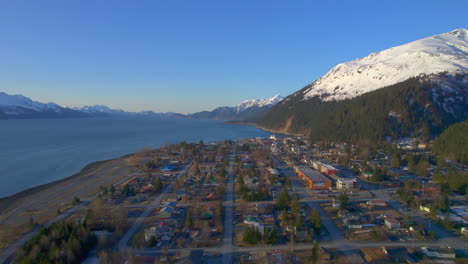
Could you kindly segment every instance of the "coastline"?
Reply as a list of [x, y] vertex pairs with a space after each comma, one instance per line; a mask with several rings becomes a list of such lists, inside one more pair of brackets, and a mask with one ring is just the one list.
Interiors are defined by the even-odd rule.
[[0, 251], [5, 248], [31, 230], [31, 220], [38, 224], [43, 224], [56, 217], [58, 211], [63, 212], [71, 207], [74, 196], [85, 202], [91, 200], [98, 194], [101, 186], [108, 186], [126, 181], [132, 171], [131, 167], [128, 163], [128, 159], [133, 153], [116, 158], [92, 162], [85, 166], [78, 172], [65, 178], [30, 188], [24, 190], [12, 195], [0, 198]]
[[274, 134], [278, 134], [286, 136], [291, 136], [298, 137], [305, 136], [304, 134], [294, 133], [288, 132], [284, 130], [279, 130], [268, 128], [265, 127], [253, 122], [248, 122], [236, 120], [231, 120], [233, 121], [226, 121], [222, 122], [223, 124], [232, 125], [244, 125], [253, 126], [257, 128]]
[[18, 200], [45, 190], [49, 188], [53, 187], [59, 184], [67, 182], [74, 179], [77, 179], [82, 176], [94, 169], [98, 166], [110, 161], [116, 160], [133, 154], [129, 154], [118, 158], [111, 159], [92, 162], [84, 166], [80, 171], [62, 179], [57, 180], [47, 183], [36, 186], [23, 190], [11, 195], [3, 197], [0, 197], [0, 210], [2, 211], [7, 209], [10, 204]]
[[[81, 169], [77, 172], [71, 175], [64, 178], [47, 183], [28, 188], [26, 189], [10, 195], [2, 197], [0, 197], [0, 211], [7, 209], [9, 205], [20, 199], [27, 198], [27, 197], [38, 193], [45, 190], [53, 187], [59, 184], [62, 184], [72, 180], [78, 179], [91, 171], [104, 164], [108, 162], [114, 161], [126, 158], [136, 153], [130, 153], [125, 155], [111, 159], [94, 161], [87, 164]], [[234, 120], [232, 121], [228, 121], [222, 120], [220, 123], [228, 125], [234, 125], [253, 126], [257, 128], [271, 133], [278, 134], [286, 136], [302, 136], [301, 134], [289, 133], [284, 131], [267, 128], [255, 123], [251, 122], [238, 121]]]

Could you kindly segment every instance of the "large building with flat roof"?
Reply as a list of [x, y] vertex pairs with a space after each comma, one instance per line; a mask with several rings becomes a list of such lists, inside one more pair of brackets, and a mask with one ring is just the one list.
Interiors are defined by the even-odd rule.
[[312, 164], [314, 168], [318, 171], [319, 171], [328, 175], [337, 175], [339, 172], [339, 170], [332, 166], [328, 164], [318, 161], [314, 161]]
[[307, 187], [313, 189], [327, 189], [331, 188], [331, 180], [326, 177], [319, 172], [310, 168], [304, 167], [298, 167], [297, 170], [298, 176], [305, 180], [307, 183]]

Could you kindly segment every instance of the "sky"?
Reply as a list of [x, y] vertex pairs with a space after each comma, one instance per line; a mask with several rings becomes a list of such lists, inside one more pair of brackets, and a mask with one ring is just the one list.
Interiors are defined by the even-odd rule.
[[276, 94], [287, 96], [317, 79], [337, 64], [365, 56], [371, 53], [433, 35], [468, 26], [467, 16], [468, 4], [467, 0], [423, 1], [376, 0], [368, 1], [320, 1], [192, 0], [139, 0], [135, 1], [123, 0], [0, 0], [0, 91], [12, 94], [21, 94], [41, 102], [52, 102], [71, 107], [100, 104], [129, 111], [151, 110], [161, 112], [189, 113], [227, 105], [235, 105], [244, 100], [254, 98], [269, 98]]

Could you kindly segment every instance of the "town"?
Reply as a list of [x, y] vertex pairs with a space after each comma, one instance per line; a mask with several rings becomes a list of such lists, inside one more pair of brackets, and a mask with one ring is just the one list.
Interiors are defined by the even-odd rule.
[[427, 144], [411, 138], [387, 141], [381, 145], [311, 142], [305, 137], [273, 136], [269, 138], [258, 138], [235, 141], [182, 143], [168, 145], [158, 149], [145, 149], [127, 157], [126, 161], [132, 170], [128, 177], [114, 185], [100, 186], [93, 198], [75, 197], [70, 201], [72, 213], [58, 211], [60, 221], [34, 228], [34, 236], [9, 259], [14, 263], [226, 263], [462, 263], [467, 258], [468, 228], [467, 171], [465, 166], [454, 161], [439, 157], [430, 151]]

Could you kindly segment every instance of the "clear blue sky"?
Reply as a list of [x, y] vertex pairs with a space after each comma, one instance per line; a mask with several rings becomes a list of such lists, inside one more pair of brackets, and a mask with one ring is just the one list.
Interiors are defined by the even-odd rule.
[[195, 0], [191, 1], [173, 0], [139, 0], [135, 1], [115, 0], [2, 0], [0, 4], [0, 91], [16, 94], [20, 93], [33, 99], [45, 102], [53, 101], [64, 106], [77, 106], [101, 104], [133, 111], [142, 110], [192, 112], [224, 105], [234, 105], [245, 99], [270, 97], [277, 93], [287, 95], [314, 81], [336, 64], [365, 56], [370, 53], [429, 36], [468, 26], [468, 1], [393, 1], [317, 1]]

